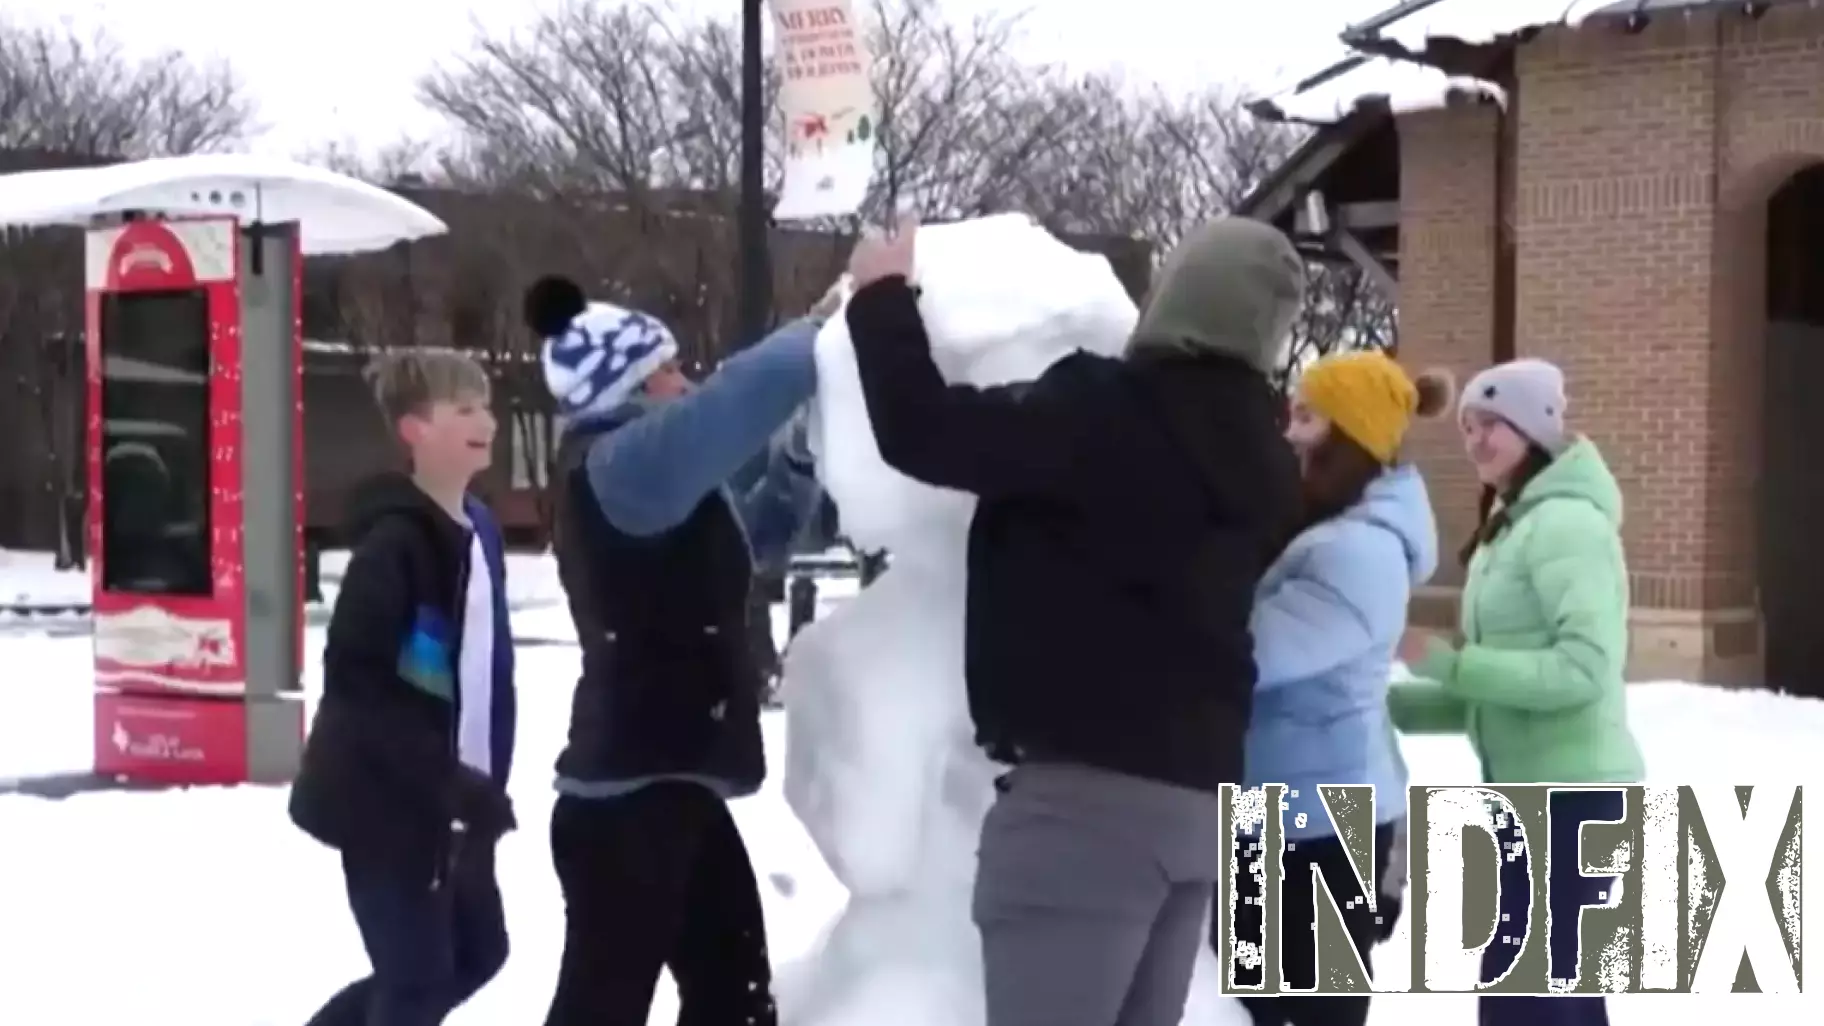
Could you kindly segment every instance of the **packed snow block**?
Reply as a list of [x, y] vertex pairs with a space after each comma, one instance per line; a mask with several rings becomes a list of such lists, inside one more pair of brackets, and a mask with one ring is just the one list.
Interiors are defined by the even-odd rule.
[[[949, 862], [947, 875], [967, 881], [973, 877], [973, 843], [964, 847], [961, 861], [926, 834], [949, 826], [931, 806], [948, 760], [973, 742], [961, 689], [962, 592], [939, 592], [941, 580], [896, 565], [866, 590], [805, 628], [786, 652], [781, 696], [788, 717], [783, 786], [786, 798], [834, 874], [853, 895], [894, 895], [941, 870], [928, 856]], [[893, 616], [914, 603], [931, 603], [921, 615]], [[992, 784], [992, 767], [982, 769], [984, 784]]]
[[[1104, 256], [1074, 250], [1022, 215], [1008, 214], [919, 228], [914, 275], [935, 362], [949, 381], [995, 386], [1034, 378], [1059, 358], [1079, 348], [1115, 355], [1123, 348], [1138, 312]], [[839, 314], [829, 320], [817, 339], [818, 397], [814, 406], [811, 443], [824, 485], [838, 508], [842, 531], [863, 549], [897, 549], [895, 545], [953, 536], [965, 528], [973, 508], [970, 498], [909, 481], [881, 461], [862, 396], [846, 319]]]
[[[979, 1026], [983, 1019], [979, 941], [969, 913], [979, 832], [999, 771], [975, 745], [962, 674], [967, 534], [974, 498], [913, 482], [882, 462], [872, 433], [845, 318], [832, 317], [817, 339], [819, 386], [812, 417], [811, 447], [846, 534], [864, 548], [890, 550], [893, 563], [873, 584], [795, 637], [786, 655], [782, 696], [787, 713], [784, 795], [851, 900], [808, 958], [783, 970], [776, 986], [783, 1021], [795, 1026]], [[948, 381], [983, 386], [1030, 380], [1077, 348], [1113, 355], [1123, 348], [1138, 313], [1105, 258], [1073, 250], [1018, 214], [920, 228], [915, 273], [934, 360]]]

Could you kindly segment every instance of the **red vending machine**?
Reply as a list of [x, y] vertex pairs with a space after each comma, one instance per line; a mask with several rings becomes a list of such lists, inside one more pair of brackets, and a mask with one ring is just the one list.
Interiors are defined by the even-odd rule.
[[87, 241], [88, 457], [95, 652], [95, 770], [102, 775], [181, 783], [225, 783], [289, 777], [303, 736], [301, 546], [303, 516], [298, 239], [289, 226], [243, 226], [232, 217], [171, 218], [131, 215], [90, 230]]
[[141, 161], [93, 168], [0, 175], [0, 226], [78, 225], [86, 228], [89, 520], [94, 619], [94, 775], [170, 784], [285, 782], [295, 775], [304, 733], [302, 556], [303, 492], [300, 293], [303, 256], [374, 251], [448, 230], [436, 216], [397, 194], [324, 169], [253, 155], [215, 154]]

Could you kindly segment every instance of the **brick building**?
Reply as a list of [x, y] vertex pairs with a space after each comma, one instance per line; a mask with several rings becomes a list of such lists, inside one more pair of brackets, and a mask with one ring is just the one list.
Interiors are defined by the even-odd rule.
[[[1349, 54], [1329, 71], [1255, 105], [1256, 115], [1306, 122], [1317, 128], [1300, 152], [1249, 200], [1246, 211], [1286, 226], [1316, 256], [1373, 265], [1397, 291], [1400, 359], [1411, 367], [1447, 365], [1462, 378], [1488, 363], [1523, 355], [1551, 359], [1568, 373], [1573, 427], [1595, 438], [1623, 484], [1633, 601], [1631, 677], [1765, 683], [1785, 689], [1824, 694], [1824, 506], [1824, 471], [1811, 446], [1824, 447], [1824, 406], [1807, 393], [1824, 375], [1824, 10], [1810, 2], [1648, 0], [1572, 5], [1582, 20], [1564, 23], [1564, 1], [1412, 0], [1341, 35]], [[1420, 427], [1410, 449], [1430, 481], [1447, 552], [1470, 535], [1479, 496], [1451, 424]], [[1418, 616], [1446, 618], [1462, 571], [1451, 560]]]

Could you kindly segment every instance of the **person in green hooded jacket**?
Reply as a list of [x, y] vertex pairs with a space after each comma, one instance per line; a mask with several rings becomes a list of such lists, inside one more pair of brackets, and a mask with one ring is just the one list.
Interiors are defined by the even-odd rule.
[[[1620, 530], [1623, 504], [1618, 484], [1592, 441], [1566, 433], [1564, 375], [1551, 363], [1528, 358], [1490, 367], [1467, 383], [1458, 405], [1467, 455], [1496, 499], [1464, 553], [1467, 571], [1461, 599], [1459, 639], [1453, 644], [1423, 632], [1409, 632], [1400, 650], [1417, 680], [1395, 684], [1389, 698], [1392, 720], [1405, 733], [1467, 735], [1488, 783], [1624, 784], [1642, 780], [1642, 754], [1628, 723], [1623, 669], [1627, 657], [1629, 590]], [[1556, 980], [1577, 975], [1579, 908], [1606, 904], [1611, 879], [1581, 876], [1575, 850], [1582, 822], [1620, 819], [1625, 811], [1625, 791], [1599, 788], [1554, 794], [1551, 834], [1551, 897], [1550, 966]], [[1479, 1026], [1603, 1026], [1607, 1021], [1603, 999], [1484, 996]], [[1518, 952], [1531, 898], [1526, 858], [1502, 862], [1501, 909], [1517, 943], [1490, 943], [1481, 972], [1485, 983], [1505, 975]], [[1496, 830], [1504, 846], [1520, 839], [1509, 825]]]

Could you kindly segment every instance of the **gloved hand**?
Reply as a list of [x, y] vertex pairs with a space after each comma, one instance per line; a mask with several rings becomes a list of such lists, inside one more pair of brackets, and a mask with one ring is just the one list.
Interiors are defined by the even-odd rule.
[[517, 822], [511, 800], [505, 791], [492, 778], [463, 763], [459, 766], [453, 785], [453, 813], [455, 818], [465, 824], [471, 837], [491, 842], [516, 829]]

